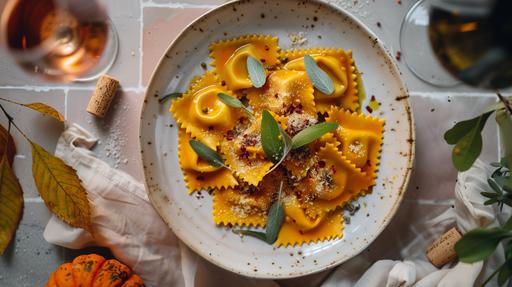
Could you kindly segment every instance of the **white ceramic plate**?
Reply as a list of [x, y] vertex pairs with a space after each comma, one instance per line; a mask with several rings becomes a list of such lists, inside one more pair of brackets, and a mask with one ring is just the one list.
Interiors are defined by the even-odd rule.
[[[228, 3], [207, 13], [184, 30], [170, 46], [154, 72], [146, 93], [146, 98], [141, 117], [140, 136], [147, 191], [153, 205], [179, 238], [200, 255], [221, 267], [246, 276], [269, 278], [289, 278], [317, 272], [337, 265], [357, 255], [375, 239], [388, 224], [399, 205], [406, 189], [414, 155], [414, 129], [407, 91], [392, 58], [382, 44], [366, 27], [344, 11], [319, 1], [302, 1], [290, 0], [272, 1], [254, 0]], [[174, 119], [168, 111], [169, 103], [159, 104], [158, 97], [169, 92], [185, 91], [191, 78], [202, 73], [201, 63], [210, 63], [208, 56], [208, 46], [211, 42], [246, 34], [271, 34], [279, 37], [281, 47], [285, 49], [290, 47], [289, 33], [305, 32], [308, 40], [304, 47], [340, 47], [352, 50], [357, 66], [362, 73], [368, 96], [374, 95], [383, 105], [372, 113], [386, 120], [381, 162], [377, 183], [372, 194], [360, 199], [361, 209], [346, 227], [342, 239], [294, 247], [276, 248], [261, 241], [248, 237], [241, 238], [227, 229], [216, 226], [212, 220], [212, 199], [206, 192], [191, 196], [187, 194], [177, 155], [177, 129]]]

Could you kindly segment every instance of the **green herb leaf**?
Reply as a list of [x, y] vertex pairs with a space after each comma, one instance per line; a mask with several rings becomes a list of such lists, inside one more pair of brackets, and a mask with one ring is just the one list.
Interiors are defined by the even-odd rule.
[[356, 76], [357, 85], [358, 95], [358, 99], [359, 105], [357, 109], [358, 112], [362, 111], [361, 110], [361, 108], [366, 97], [366, 93], [364, 83], [361, 74], [356, 66], [354, 65], [355, 70], [354, 72]]
[[254, 237], [261, 240], [266, 242], [267, 240], [266, 234], [264, 232], [260, 232], [251, 230], [233, 230], [234, 233]]
[[283, 157], [285, 148], [285, 144], [282, 136], [280, 128], [277, 122], [267, 110], [264, 110], [262, 114], [261, 129], [261, 138], [262, 146], [267, 158], [274, 163], [278, 163]]
[[283, 155], [282, 155], [280, 160], [276, 163], [275, 162], [273, 166], [269, 171], [268, 170], [266, 174], [268, 174], [272, 172], [278, 167], [279, 167], [291, 150], [292, 148], [292, 140], [290, 136], [278, 125], [284, 145], [284, 150]]
[[224, 166], [224, 161], [220, 155], [214, 150], [199, 141], [192, 139], [188, 142], [192, 148], [200, 158], [206, 161], [211, 165], [215, 167], [220, 167]]
[[315, 88], [321, 92], [327, 95], [333, 94], [334, 90], [334, 85], [332, 80], [327, 73], [320, 68], [315, 61], [314, 58], [309, 55], [304, 55], [304, 63], [306, 71]]
[[481, 196], [482, 195], [488, 198], [498, 198], [496, 197], [500, 194], [489, 192], [481, 192]]
[[281, 200], [281, 196], [283, 185], [281, 181], [278, 194], [278, 199], [271, 207], [269, 211], [267, 224], [266, 231], [266, 239], [267, 243], [272, 244], [277, 240], [279, 233], [285, 218], [284, 208]]
[[[445, 140], [450, 144], [456, 141], [456, 144], [452, 152], [452, 160], [455, 167], [460, 171], [466, 171], [471, 167], [480, 154], [482, 149], [482, 140], [481, 131], [491, 113], [486, 113], [469, 121], [465, 121], [465, 123], [461, 125], [457, 124], [445, 134]], [[469, 125], [473, 126], [468, 131]]]
[[266, 80], [266, 73], [265, 69], [260, 61], [252, 56], [249, 55], [247, 58], [247, 71], [250, 79], [254, 87], [259, 88], [260, 88], [265, 84]]
[[[503, 144], [505, 157], [501, 160], [502, 165], [508, 169], [509, 171], [512, 170], [512, 115], [505, 110], [500, 110], [496, 112], [496, 121], [498, 124], [500, 132], [501, 140]], [[512, 177], [509, 177], [509, 180], [503, 185], [503, 189], [508, 191], [512, 191]]]
[[276, 241], [285, 218], [284, 209], [281, 200], [281, 196], [283, 185], [281, 181], [278, 194], [278, 199], [271, 207], [268, 214], [268, 220], [267, 222], [266, 233], [250, 230], [233, 230], [234, 233], [238, 234], [251, 236], [266, 242], [269, 244], [273, 244]]
[[228, 95], [224, 93], [218, 93], [217, 95], [221, 102], [222, 102], [228, 106], [235, 108], [240, 108], [250, 115], [252, 115], [252, 112], [239, 100], [238, 99]]
[[498, 193], [502, 193], [501, 189], [496, 182], [492, 179], [488, 178], [487, 181], [489, 185], [494, 191]]
[[295, 135], [292, 139], [292, 149], [296, 149], [303, 146], [308, 144], [319, 138], [325, 134], [334, 130], [339, 126], [337, 123], [327, 122], [322, 122], [324, 123], [317, 124], [304, 129]]
[[485, 229], [479, 228], [470, 231], [463, 236], [461, 240], [456, 243], [455, 250], [459, 257], [460, 261], [467, 263], [472, 263], [486, 259], [492, 254], [501, 240], [512, 236], [512, 232], [498, 228], [493, 228]]
[[503, 226], [502, 228], [506, 230], [512, 231], [512, 216], [509, 217], [509, 218]]
[[447, 143], [451, 145], [457, 144], [461, 139], [472, 131], [476, 128], [481, 131], [486, 122], [487, 118], [489, 117], [492, 112], [488, 112], [469, 120], [462, 121], [457, 123], [449, 130], [444, 134], [444, 138]]
[[498, 284], [499, 286], [503, 286], [512, 275], [512, 269], [510, 265], [507, 263], [512, 262], [512, 260], [507, 260], [499, 270], [498, 277]]
[[160, 104], [168, 100], [169, 99], [174, 99], [179, 98], [183, 96], [183, 93], [175, 92], [176, 93], [171, 93], [163, 96], [158, 100]]

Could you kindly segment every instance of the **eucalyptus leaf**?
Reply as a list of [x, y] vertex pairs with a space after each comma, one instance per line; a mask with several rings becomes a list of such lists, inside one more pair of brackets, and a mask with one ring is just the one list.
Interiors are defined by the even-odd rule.
[[253, 237], [254, 237], [263, 241], [267, 241], [266, 233], [257, 231], [249, 230], [234, 230], [233, 232], [237, 234], [250, 236]]
[[[480, 154], [482, 149], [482, 139], [481, 132], [487, 120], [491, 113], [486, 113], [477, 118], [476, 122], [472, 122], [473, 126], [468, 132], [458, 139], [454, 148], [452, 152], [452, 160], [454, 164], [458, 171], [465, 171], [469, 169], [473, 164]], [[445, 135], [445, 139], [450, 143], [452, 139], [458, 138], [462, 133], [452, 133], [447, 137], [448, 131]]]
[[329, 95], [333, 94], [334, 90], [334, 85], [332, 80], [326, 72], [322, 70], [311, 56], [306, 54], [304, 57], [304, 65], [307, 73], [314, 87], [324, 94]]
[[274, 202], [270, 209], [268, 214], [268, 218], [266, 230], [266, 239], [267, 243], [272, 244], [277, 240], [279, 233], [285, 218], [284, 208], [281, 199], [281, 191], [282, 193], [283, 181], [280, 184], [278, 195], [278, 201]]
[[503, 286], [512, 275], [512, 265], [511, 267], [509, 263], [512, 262], [512, 260], [507, 260], [499, 270], [498, 277], [497, 281], [499, 286]]
[[466, 233], [455, 245], [455, 250], [461, 262], [472, 263], [486, 259], [493, 253], [500, 241], [506, 238], [512, 237], [512, 232], [510, 231], [498, 228], [491, 228], [485, 229], [481, 228], [477, 228]]
[[285, 148], [285, 143], [282, 136], [280, 127], [276, 121], [270, 113], [265, 109], [262, 114], [261, 127], [261, 138], [262, 146], [267, 158], [274, 163], [278, 163], [283, 157]]
[[492, 189], [498, 193], [502, 193], [500, 186], [498, 186], [498, 184], [492, 179], [488, 178], [487, 181], [489, 185]]
[[488, 112], [469, 120], [462, 121], [457, 123], [449, 130], [444, 134], [444, 138], [447, 143], [451, 145], [457, 144], [461, 139], [475, 129], [475, 127], [481, 131], [487, 119], [492, 112]]
[[247, 113], [252, 116], [252, 113], [241, 101], [234, 97], [228, 95], [224, 93], [218, 93], [217, 95], [220, 101], [227, 105], [228, 106], [235, 108], [239, 108], [244, 110]]
[[163, 96], [158, 99], [159, 103], [162, 103], [168, 100], [169, 99], [174, 99], [179, 98], [183, 96], [183, 93], [178, 92], [174, 92]]
[[319, 138], [325, 134], [334, 130], [339, 126], [337, 123], [327, 122], [322, 122], [324, 123], [317, 124], [304, 129], [295, 135], [292, 139], [292, 149], [296, 149], [303, 146], [308, 144]]
[[481, 196], [482, 195], [488, 198], [495, 198], [500, 194], [489, 192], [481, 192]]
[[247, 71], [250, 79], [254, 87], [259, 88], [260, 88], [265, 84], [266, 80], [266, 73], [265, 69], [260, 61], [252, 56], [249, 55], [247, 58]]
[[509, 217], [509, 218], [503, 226], [502, 228], [506, 230], [512, 231], [512, 216]]
[[224, 166], [224, 161], [220, 155], [214, 150], [199, 141], [192, 139], [188, 142], [192, 148], [200, 158], [206, 161], [211, 165], [215, 167], [220, 167]]
[[[509, 171], [512, 170], [512, 116], [505, 110], [500, 110], [496, 112], [496, 121], [499, 127], [502, 144], [504, 148], [504, 152], [505, 156], [501, 161], [502, 165], [508, 169]], [[512, 177], [510, 177], [508, 181], [502, 187], [507, 190], [512, 190]]]
[[497, 198], [493, 198], [491, 199], [490, 199], [484, 202], [484, 205], [491, 205], [499, 201], [498, 200]]

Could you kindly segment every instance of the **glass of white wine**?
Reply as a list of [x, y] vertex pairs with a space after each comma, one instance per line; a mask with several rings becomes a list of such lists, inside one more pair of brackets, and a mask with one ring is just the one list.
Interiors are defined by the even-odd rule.
[[[421, 0], [411, 9], [404, 20], [401, 31], [401, 44], [406, 63], [413, 72], [425, 81], [433, 83], [431, 79], [435, 79], [434, 84], [448, 86], [456, 83], [456, 79], [472, 86], [495, 90], [512, 86], [512, 18], [509, 14], [512, 10], [512, 1], [508, 0]], [[431, 55], [435, 55], [436, 59], [435, 63], [421, 55], [421, 48], [414, 49], [422, 40], [424, 48], [429, 50]], [[445, 69], [449, 74], [443, 73]]]
[[115, 61], [117, 56], [119, 45], [118, 35], [104, 8], [94, 0], [8, 0], [1, 15], [1, 33], [2, 41], [9, 52], [25, 71], [53, 81], [67, 82], [76, 81], [89, 81], [98, 77], [109, 69]]

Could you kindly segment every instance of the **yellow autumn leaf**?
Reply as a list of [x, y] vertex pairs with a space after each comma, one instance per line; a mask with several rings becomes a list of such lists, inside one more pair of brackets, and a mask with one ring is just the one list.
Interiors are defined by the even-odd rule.
[[12, 137], [5, 128], [1, 125], [0, 126], [0, 159], [2, 158], [5, 153], [9, 162], [12, 165], [16, 152], [16, 148]]
[[65, 164], [63, 160], [49, 153], [36, 143], [30, 141], [32, 148], [32, 153], [33, 161], [32, 170], [35, 183], [39, 193], [50, 211], [56, 215], [62, 220], [72, 226], [82, 228], [91, 232], [91, 219], [89, 202], [87, 198], [87, 194], [75, 170], [71, 167]]
[[20, 220], [23, 208], [23, 196], [21, 187], [16, 177], [13, 172], [11, 165], [10, 165], [6, 154], [4, 154], [0, 163], [0, 255], [2, 255], [12, 239], [15, 233]]
[[50, 106], [43, 103], [31, 103], [27, 104], [21, 104], [24, 106], [31, 109], [54, 118], [60, 121], [60, 122], [64, 122], [65, 119], [63, 115], [58, 111], [54, 108]]

